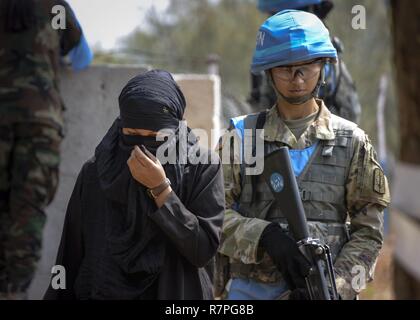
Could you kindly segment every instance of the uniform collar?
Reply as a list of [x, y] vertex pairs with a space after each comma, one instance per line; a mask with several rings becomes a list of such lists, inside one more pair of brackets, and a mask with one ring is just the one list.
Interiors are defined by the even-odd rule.
[[281, 118], [276, 105], [275, 105], [268, 111], [264, 128], [264, 140], [272, 142], [280, 142], [285, 144], [294, 149], [301, 149], [310, 146], [318, 140], [333, 140], [335, 136], [332, 126], [331, 113], [325, 105], [323, 101], [317, 98], [316, 101], [320, 107], [319, 113], [316, 119], [307, 129], [297, 141], [296, 138]]

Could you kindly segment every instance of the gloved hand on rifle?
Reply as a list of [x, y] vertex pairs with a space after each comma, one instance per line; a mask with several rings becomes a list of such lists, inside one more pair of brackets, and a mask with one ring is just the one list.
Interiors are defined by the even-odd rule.
[[278, 223], [270, 223], [264, 230], [260, 239], [260, 246], [264, 248], [267, 253], [272, 259], [274, 263], [282, 275], [288, 286], [291, 291], [297, 288], [304, 289], [306, 288], [305, 282], [305, 278], [309, 273], [311, 266], [310, 262], [306, 258], [300, 251], [296, 243], [296, 241], [286, 234]]

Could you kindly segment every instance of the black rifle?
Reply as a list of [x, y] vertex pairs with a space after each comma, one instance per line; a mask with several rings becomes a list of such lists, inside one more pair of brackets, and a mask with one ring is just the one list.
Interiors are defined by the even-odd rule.
[[330, 249], [326, 244], [321, 243], [319, 239], [314, 239], [309, 236], [307, 221], [304, 210], [297, 183], [292, 167], [287, 147], [282, 147], [265, 157], [263, 177], [269, 186], [274, 196], [276, 201], [275, 205], [279, 206], [283, 214], [286, 218], [292, 235], [296, 241], [300, 250], [312, 265], [310, 273], [305, 279], [307, 290], [311, 300], [338, 300], [338, 296], [335, 282], [335, 278]]

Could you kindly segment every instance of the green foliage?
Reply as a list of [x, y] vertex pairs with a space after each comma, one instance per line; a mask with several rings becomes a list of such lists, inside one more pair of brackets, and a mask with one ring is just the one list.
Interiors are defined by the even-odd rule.
[[222, 0], [217, 2], [205, 0], [176, 0], [171, 3], [165, 16], [159, 16], [152, 10], [148, 16], [148, 30], [138, 30], [128, 37], [124, 42], [125, 51], [133, 54], [137, 53], [144, 56], [146, 61], [157, 67], [165, 68], [173, 72], [186, 72], [207, 73], [207, 59], [210, 54], [217, 54], [220, 58], [220, 73], [222, 77], [224, 89], [237, 97], [245, 97], [248, 92], [249, 67], [255, 43], [255, 37], [259, 26], [266, 17], [257, 11], [255, 1], [237, 0]]
[[[259, 26], [267, 17], [256, 9], [256, 0], [173, 0], [164, 16], [152, 10], [148, 14], [147, 27], [142, 30], [138, 29], [123, 41], [124, 52], [139, 56], [141, 61], [177, 73], [206, 73], [208, 54], [217, 54], [220, 58], [220, 72], [222, 79], [223, 90], [241, 100], [245, 100], [249, 91], [249, 67], [255, 44], [255, 37]], [[387, 74], [390, 78], [387, 96], [387, 111], [386, 115], [388, 134], [388, 143], [394, 152], [398, 149], [398, 121], [393, 84], [390, 21], [385, 0], [334, 0], [335, 7], [326, 21], [333, 35], [338, 36], [344, 45], [343, 59], [347, 65], [357, 86], [363, 110], [361, 127], [365, 129], [376, 142], [376, 106], [378, 95], [379, 80], [382, 74]], [[362, 5], [366, 8], [367, 30], [354, 30], [351, 23], [354, 16], [351, 9], [356, 5]]]

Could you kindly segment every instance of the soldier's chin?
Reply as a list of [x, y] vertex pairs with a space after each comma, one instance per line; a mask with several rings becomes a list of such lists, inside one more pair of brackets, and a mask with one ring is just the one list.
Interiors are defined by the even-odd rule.
[[295, 99], [297, 99], [305, 97], [308, 94], [305, 92], [303, 93], [298, 93], [285, 95], [286, 98]]
[[296, 98], [305, 96], [308, 93], [307, 90], [290, 91], [289, 89], [287, 96], [286, 94], [286, 97], [291, 98]]

